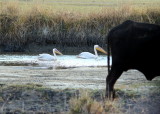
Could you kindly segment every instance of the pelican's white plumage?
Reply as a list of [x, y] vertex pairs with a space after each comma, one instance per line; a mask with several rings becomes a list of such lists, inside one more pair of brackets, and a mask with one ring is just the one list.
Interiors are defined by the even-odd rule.
[[97, 57], [93, 54], [89, 52], [83, 52], [81, 53], [76, 57], [88, 59], [92, 58], [96, 58]]
[[89, 52], [83, 52], [76, 56], [79, 58], [88, 59], [94, 59], [98, 58], [98, 55], [97, 50], [102, 52], [103, 53], [107, 54], [107, 52], [98, 45], [94, 45], [94, 49], [95, 55]]
[[44, 54], [39, 54], [38, 59], [38, 60], [45, 61], [53, 61], [57, 60], [57, 58], [56, 53], [62, 55], [62, 53], [55, 48], [54, 47], [53, 52], [54, 56], [53, 56], [49, 54], [43, 53]]

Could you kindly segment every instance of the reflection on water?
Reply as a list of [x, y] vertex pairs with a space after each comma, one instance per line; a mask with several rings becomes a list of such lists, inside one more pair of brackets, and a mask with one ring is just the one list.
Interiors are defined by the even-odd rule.
[[[14, 66], [18, 65], [27, 66], [25, 65], [32, 67], [34, 66], [35, 68], [39, 68], [41, 67], [43, 70], [43, 68], [47, 68], [51, 67], [54, 68], [62, 68], [79, 67], [100, 67], [107, 66], [107, 56], [99, 56], [99, 58], [97, 59], [85, 59], [77, 58], [76, 56], [72, 55], [65, 55], [56, 57], [59, 59], [56, 61], [40, 61], [36, 58], [39, 56], [35, 55], [0, 55], [0, 65], [8, 65], [12, 66], [12, 65]], [[34, 65], [38, 65], [38, 67], [37, 66], [35, 67], [36, 66]]]

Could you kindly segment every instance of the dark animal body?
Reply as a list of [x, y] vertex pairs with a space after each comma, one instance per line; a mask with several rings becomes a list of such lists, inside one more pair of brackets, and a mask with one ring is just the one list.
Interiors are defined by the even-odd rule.
[[[107, 46], [108, 54], [108, 75], [106, 79], [106, 95], [110, 97], [112, 96], [110, 95], [114, 95], [114, 85], [117, 80], [123, 72], [124, 71], [126, 71], [130, 69], [136, 69], [143, 73], [147, 79], [147, 80], [151, 80], [155, 77], [160, 75], [160, 68], [158, 67], [160, 64], [160, 53], [159, 55], [160, 49], [160, 25], [151, 24], [145, 23], [141, 23], [128, 20], [117, 26], [112, 29], [109, 33], [107, 37], [107, 41], [108, 47]], [[111, 53], [112, 55], [112, 64], [111, 70], [109, 65], [110, 63], [109, 57]]]

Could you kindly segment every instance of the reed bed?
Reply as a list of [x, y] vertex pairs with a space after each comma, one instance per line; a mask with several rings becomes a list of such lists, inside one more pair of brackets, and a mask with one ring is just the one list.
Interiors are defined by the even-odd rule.
[[[91, 47], [95, 44], [98, 44], [105, 48], [106, 44], [105, 39], [110, 29], [126, 20], [132, 20], [140, 22], [145, 22], [149, 23], [160, 24], [160, 7], [141, 7], [135, 6], [128, 4], [121, 5], [120, 7], [105, 7], [101, 8], [96, 12], [89, 11], [89, 13], [75, 12], [72, 10], [56, 10], [56, 8], [51, 7], [44, 4], [23, 4], [20, 2], [1, 2], [0, 19], [0, 52], [27, 52], [29, 48], [33, 50], [35, 45], [40, 48], [42, 47], [49, 46], [55, 47], [57, 46], [62, 48], [67, 47]], [[47, 47], [46, 50], [47, 52]]]

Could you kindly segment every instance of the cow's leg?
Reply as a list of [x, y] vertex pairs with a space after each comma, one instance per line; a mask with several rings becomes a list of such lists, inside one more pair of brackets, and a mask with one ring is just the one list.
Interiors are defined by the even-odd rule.
[[106, 79], [106, 97], [110, 98], [114, 98], [115, 93], [114, 90], [114, 85], [117, 80], [120, 76], [122, 74], [123, 70], [118, 67], [112, 66], [111, 70]]

